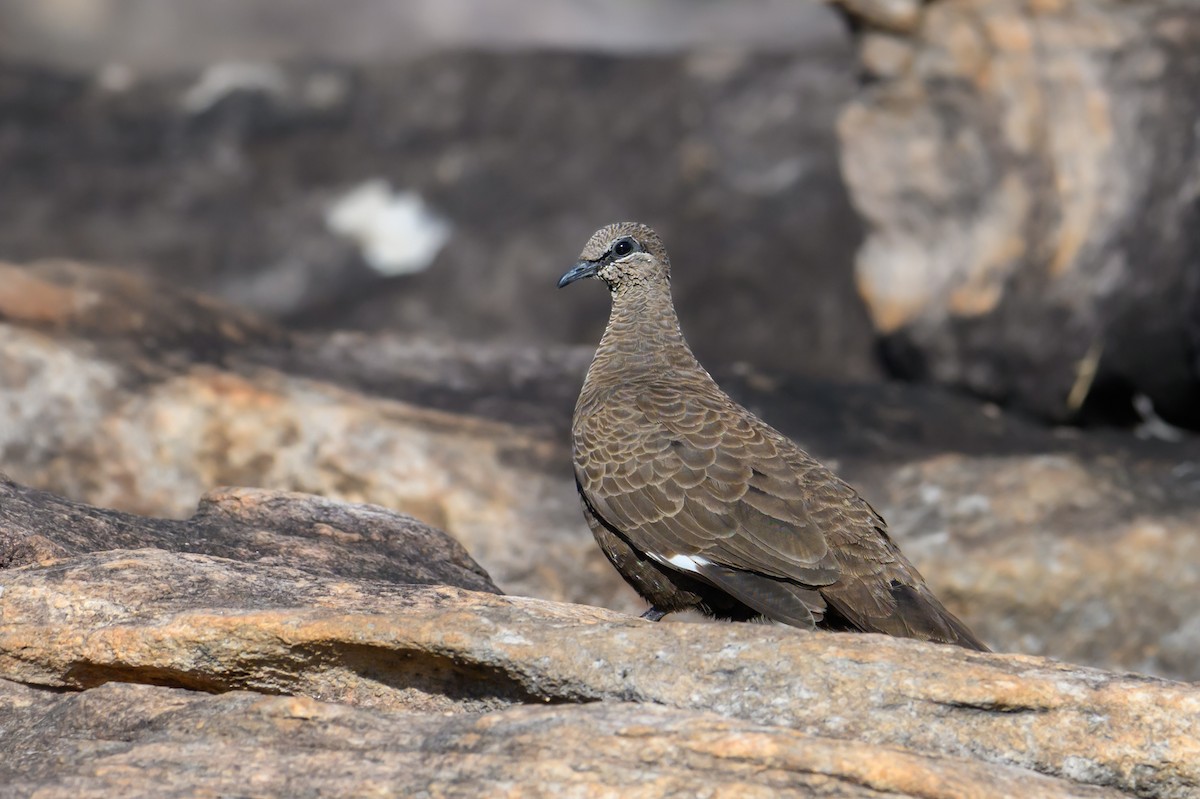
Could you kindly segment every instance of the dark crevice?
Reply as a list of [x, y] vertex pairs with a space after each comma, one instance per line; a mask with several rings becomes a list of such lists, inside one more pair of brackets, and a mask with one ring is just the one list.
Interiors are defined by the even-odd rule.
[[[403, 652], [365, 645], [339, 645], [324, 647], [312, 647], [293, 653], [294, 659], [287, 663], [275, 663], [279, 670], [299, 674], [339, 668], [352, 672], [364, 680], [397, 692], [412, 692], [437, 700], [445, 700], [471, 711], [487, 711], [518, 704], [549, 705], [586, 704], [608, 700], [640, 702], [645, 699], [631, 690], [618, 697], [606, 697], [569, 684], [556, 685], [549, 691], [535, 690], [502, 667], [424, 651]], [[216, 694], [234, 691], [250, 691], [265, 695], [288, 695], [302, 691], [271, 688], [249, 678], [251, 674], [263, 673], [265, 663], [243, 663], [239, 674], [213, 675], [168, 668], [86, 663], [76, 663], [62, 675], [70, 686], [54, 686], [20, 683], [32, 689], [57, 694], [76, 694], [110, 683], [146, 685]]]
[[[502, 667], [422, 651], [404, 652], [365, 645], [330, 645], [305, 648], [294, 653], [290, 662], [275, 664], [278, 669], [299, 674], [338, 668], [352, 672], [364, 680], [397, 692], [408, 691], [434, 698], [440, 698], [476, 710], [487, 710], [517, 704], [584, 704], [603, 700], [600, 696], [576, 692], [570, 685], [561, 685], [553, 692], [534, 690]], [[64, 693], [86, 690], [111, 682], [149, 685], [190, 690], [213, 694], [244, 690], [270, 695], [287, 695], [295, 691], [274, 689], [247, 678], [263, 671], [264, 664], [242, 663], [241, 674], [211, 675], [169, 668], [80, 663], [68, 669], [63, 678], [73, 686], [59, 690]]]
[[57, 686], [34, 683], [8, 677], [0, 678], [9, 682], [15, 683], [29, 689], [43, 693], [59, 695], [75, 694], [80, 693], [85, 689], [74, 686]]
[[364, 645], [339, 645], [331, 649], [319, 649], [312, 652], [313, 658], [325, 665], [339, 665], [372, 682], [397, 690], [415, 690], [425, 694], [442, 696], [457, 702], [489, 704], [498, 701], [504, 704], [528, 703], [542, 700], [503, 670], [490, 665], [458, 661], [450, 657], [433, 655], [427, 652], [401, 652]]
[[1043, 714], [1051, 712], [1052, 708], [1034, 705], [1015, 704], [998, 701], [981, 701], [975, 702], [963, 700], [931, 700], [934, 705], [955, 710], [964, 710], [972, 712], [978, 712], [1008, 714]]
[[[112, 682], [149, 685], [190, 690], [213, 694], [242, 689], [231, 680], [223, 680], [210, 675], [168, 668], [86, 663], [78, 663], [71, 666], [63, 675], [64, 679], [77, 686], [76, 690], [86, 690]], [[278, 693], [254, 689], [262, 693]]]
[[459, 704], [478, 705], [481, 709], [493, 706], [517, 704], [574, 704], [599, 701], [601, 697], [573, 693], [570, 686], [564, 684], [555, 692], [533, 690], [522, 680], [501, 666], [471, 661], [450, 655], [421, 651], [403, 652], [366, 645], [339, 645], [311, 649], [309, 667], [341, 666], [365, 679], [394, 690], [410, 690], [432, 696], [440, 696]]

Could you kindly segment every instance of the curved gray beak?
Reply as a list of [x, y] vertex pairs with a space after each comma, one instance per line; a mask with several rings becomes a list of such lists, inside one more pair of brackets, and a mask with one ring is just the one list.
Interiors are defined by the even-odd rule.
[[576, 281], [581, 279], [595, 276], [601, 262], [585, 261], [579, 261], [560, 278], [557, 285], [560, 289]]

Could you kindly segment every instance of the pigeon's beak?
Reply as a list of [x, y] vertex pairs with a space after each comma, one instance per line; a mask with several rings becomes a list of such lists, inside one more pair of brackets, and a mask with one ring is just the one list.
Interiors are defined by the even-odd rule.
[[560, 289], [576, 281], [581, 279], [595, 276], [600, 266], [600, 261], [589, 261], [583, 260], [578, 262], [570, 269], [566, 273], [562, 275], [557, 284]]

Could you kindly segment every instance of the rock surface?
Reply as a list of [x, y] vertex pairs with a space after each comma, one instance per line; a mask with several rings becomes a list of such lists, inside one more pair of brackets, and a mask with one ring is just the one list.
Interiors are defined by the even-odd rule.
[[[0, 407], [0, 461], [15, 480], [88, 502], [140, 513], [183, 517], [193, 513], [195, 498], [215, 485], [249, 483], [276, 490], [309, 491], [353, 502], [370, 502], [410, 514], [453, 534], [508, 593], [584, 603], [640, 613], [644, 608], [601, 555], [585, 526], [570, 473], [566, 427], [591, 349], [546, 349], [437, 343], [392, 335], [296, 335], [180, 290], [78, 265], [46, 264], [7, 268], [0, 277]], [[1185, 679], [1200, 680], [1200, 517], [1200, 442], [1144, 440], [1116, 432], [1052, 432], [986, 406], [919, 387], [889, 384], [843, 385], [800, 379], [778, 380], [744, 369], [718, 372], [718, 380], [752, 409], [850, 478], [890, 522], [895, 538], [946, 604], [994, 648]], [[315, 563], [339, 561], [350, 546], [320, 534], [303, 540], [305, 551], [324, 550]], [[375, 566], [349, 559], [364, 577], [391, 579]], [[121, 542], [126, 547], [163, 546], [157, 538]]]
[[[504, 422], [503, 416], [529, 417], [538, 394], [507, 404], [502, 393], [492, 406], [500, 421], [444, 411], [438, 405], [454, 388], [454, 376], [440, 372], [442, 392], [432, 393], [410, 375], [426, 362], [418, 349], [412, 364], [399, 357], [411, 348], [375, 346], [378, 359], [356, 372], [361, 391], [345, 375], [366, 353], [334, 340], [297, 338], [239, 312], [161, 284], [148, 284], [120, 273], [51, 262], [26, 271], [8, 267], [0, 275], [0, 367], [0, 411], [10, 423], [0, 427], [0, 461], [16, 480], [96, 504], [144, 514], [180, 517], [192, 513], [195, 499], [213, 486], [244, 484], [311, 493], [394, 508], [450, 532], [481, 559], [505, 566], [496, 574], [507, 591], [556, 597], [590, 595], [608, 600], [625, 591], [589, 553], [594, 548], [582, 525], [575, 495], [562, 489], [570, 474], [564, 444], [541, 432]], [[378, 394], [398, 384], [426, 403], [397, 401]], [[557, 385], [565, 408], [574, 386]], [[504, 377], [506, 384], [524, 385], [516, 371]]]
[[1193, 126], [1200, 113], [1200, 7], [1190, 2], [935, 0], [920, 7], [919, 18], [902, 36], [859, 7], [889, 4], [843, 3], [859, 22], [862, 65], [872, 79], [844, 110], [839, 125], [844, 173], [855, 205], [866, 221], [869, 233], [857, 256], [857, 281], [896, 373], [956, 386], [1054, 420], [1097, 417], [1126, 421], [1136, 417], [1132, 397], [1146, 395], [1159, 415], [1176, 424], [1200, 429], [1200, 316], [1200, 280], [1194, 267], [1200, 256], [1200, 155]]
[[[555, 282], [593, 228], [629, 217], [653, 221], [673, 248], [685, 322], [700, 353], [726, 362], [756, 353], [760, 364], [790, 372], [861, 377], [877, 374], [871, 326], [853, 283], [851, 263], [861, 232], [838, 171], [834, 120], [854, 88], [849, 41], [838, 39], [795, 55], [715, 53], [621, 57], [578, 53], [451, 52], [375, 65], [223, 63], [182, 75], [127, 75], [113, 88], [110, 73], [82, 74], [0, 64], [0, 115], [10, 124], [0, 143], [0, 203], [11, 210], [0, 221], [0, 259], [70, 257], [113, 264], [235, 302], [293, 326], [406, 331], [465, 340], [551, 343], [596, 341], [604, 325], [606, 300], [602, 292], [557, 293]], [[331, 210], [353, 194], [360, 202], [342, 206], [358, 239], [333, 232]], [[451, 226], [444, 248], [417, 246], [439, 223]], [[395, 255], [371, 267], [364, 242], [379, 244]], [[731, 324], [706, 323], [706, 309], [719, 305]]]
[[169, 688], [112, 683], [77, 694], [53, 694], [0, 680], [0, 735], [14, 744], [0, 766], [6, 796], [71, 797], [107, 796], [242, 795], [250, 785], [259, 796], [312, 797], [365, 794], [454, 797], [513, 795], [532, 797], [592, 796], [645, 798], [680, 795], [744, 797], [839, 797], [920, 796], [926, 799], [958, 799], [996, 795], [1102, 799], [1124, 794], [1048, 778], [1018, 769], [828, 739], [711, 714], [646, 705], [614, 703], [514, 708], [473, 716], [414, 715], [356, 708], [304, 698], [231, 693], [215, 696]]
[[1066, 452], [1016, 457], [966, 458], [949, 454], [907, 465], [888, 476], [874, 502], [893, 522], [893, 531], [905, 550], [975, 624], [976, 633], [1008, 650], [1065, 657], [1074, 661], [1199, 680], [1196, 653], [1200, 651], [1200, 500], [1194, 451], [1176, 465], [1133, 458], [1126, 451], [1082, 456]]
[[[660, 625], [602, 610], [437, 586], [403, 586], [317, 577], [294, 569], [154, 550], [104, 552], [0, 573], [0, 678], [60, 690], [95, 689], [113, 681], [220, 692], [249, 690], [269, 694], [293, 694], [391, 712], [482, 713], [524, 704], [634, 702], [737, 719], [725, 734], [718, 719], [677, 717], [678, 754], [703, 749], [715, 723], [727, 740], [708, 742], [709, 753], [738, 751], [730, 735], [761, 734], [751, 752], [782, 754], [807, 745], [786, 741], [789, 732], [910, 750], [911, 765], [894, 771], [868, 747], [816, 742], [809, 757], [836, 757], [846, 769], [893, 780], [894, 793], [920, 795], [939, 768], [916, 755], [964, 759], [1024, 768], [1065, 779], [1142, 795], [1185, 798], [1200, 788], [1200, 688], [1143, 677], [1112, 674], [1021, 656], [988, 655], [914, 641], [862, 635], [815, 633], [764, 625]], [[555, 724], [597, 725], [604, 745], [608, 736], [659, 735], [673, 718], [603, 706], [594, 714], [550, 709], [464, 720], [460, 735], [508, 724], [553, 736]], [[258, 704], [261, 713], [322, 715], [314, 703], [278, 700]], [[433, 739], [450, 769], [462, 752], [445, 739]], [[223, 706], [245, 708], [252, 700], [229, 697]], [[739, 721], [785, 730], [747, 730]], [[923, 761], [928, 774], [903, 777]]]
[[202, 497], [197, 512], [186, 521], [148, 518], [91, 507], [16, 484], [0, 475], [0, 569], [45, 564], [66, 556], [113, 549], [151, 547], [217, 556], [266, 565], [293, 564], [307, 573], [324, 576], [384, 580], [392, 583], [458, 586], [472, 590], [500, 593], [488, 575], [453, 538], [408, 516], [376, 506], [346, 504], [304, 494], [241, 488], [216, 489]]

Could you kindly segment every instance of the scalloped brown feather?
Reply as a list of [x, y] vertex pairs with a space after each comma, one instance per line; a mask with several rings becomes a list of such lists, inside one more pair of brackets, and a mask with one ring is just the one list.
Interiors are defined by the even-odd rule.
[[[661, 240], [645, 225], [630, 223], [603, 228], [590, 239], [582, 258], [603, 265], [596, 275], [608, 284], [613, 300], [610, 320], [584, 384], [573, 418], [573, 462], [586, 517], [602, 549], [627, 581], [658, 610], [668, 612], [694, 607], [721, 618], [743, 619], [763, 616], [796, 626], [859, 630], [943, 642], [986, 651], [986, 647], [932, 595], [918, 572], [888, 537], [884, 520], [848, 485], [793, 443], [726, 395], [696, 360], [681, 333], [670, 296], [669, 265]], [[631, 235], [643, 250], [621, 259], [611, 256], [611, 243]]]

